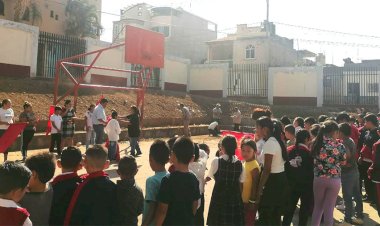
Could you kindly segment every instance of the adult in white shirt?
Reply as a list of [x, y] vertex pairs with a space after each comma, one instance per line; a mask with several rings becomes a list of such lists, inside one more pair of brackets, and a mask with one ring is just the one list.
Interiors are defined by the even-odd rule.
[[104, 132], [104, 128], [107, 124], [107, 116], [106, 118], [105, 108], [107, 107], [108, 101], [107, 99], [103, 98], [97, 106], [95, 107], [93, 115], [93, 128], [95, 132], [96, 135], [95, 144], [103, 144], [104, 142], [104, 138], [105, 134]]
[[[14, 112], [11, 107], [12, 107], [12, 103], [11, 100], [7, 99], [4, 99], [1, 104], [0, 113], [0, 137], [2, 137], [5, 132], [12, 123], [13, 125], [14, 113]], [[8, 154], [8, 150], [7, 149], [4, 153], [4, 161], [7, 161]]]
[[281, 123], [276, 120], [272, 120], [267, 117], [260, 117], [256, 123], [256, 129], [266, 142], [263, 147], [262, 154], [264, 157], [264, 166], [257, 191], [255, 203], [259, 205], [260, 224], [265, 225], [281, 225], [281, 210], [284, 206], [286, 202], [286, 196], [287, 178], [285, 172], [285, 163], [287, 160], [287, 153], [285, 144], [281, 139], [281, 134], [282, 130]]
[[93, 127], [93, 122], [94, 118], [93, 113], [94, 113], [95, 105], [93, 104], [91, 104], [88, 109], [85, 115], [85, 120], [86, 126], [85, 124], [86, 136], [86, 151], [89, 147], [89, 145], [91, 145], [95, 144], [95, 133]]
[[211, 134], [213, 136], [218, 136], [219, 134], [219, 125], [217, 121], [215, 121], [211, 123], [208, 128], [209, 134]]
[[234, 131], [240, 131], [240, 127], [242, 119], [242, 115], [240, 111], [236, 106], [234, 109], [234, 112], [232, 116], [234, 127]]
[[116, 160], [116, 158], [117, 144], [119, 140], [119, 136], [121, 132], [121, 130], [118, 120], [117, 122], [118, 113], [115, 111], [113, 111], [111, 117], [112, 115], [112, 119], [110, 120], [105, 128], [105, 132], [107, 133], [109, 141], [108, 154], [109, 160], [114, 161], [112, 160]]
[[185, 104], [180, 104], [179, 107], [182, 113], [182, 117], [184, 128], [184, 136], [188, 137], [191, 136], [190, 129], [189, 131], [189, 126], [191, 118], [191, 114], [189, 108], [184, 105]]
[[214, 109], [213, 107], [213, 120], [219, 122], [217, 123], [221, 123], [222, 111], [220, 107], [222, 106], [218, 103], [217, 103], [215, 107]]

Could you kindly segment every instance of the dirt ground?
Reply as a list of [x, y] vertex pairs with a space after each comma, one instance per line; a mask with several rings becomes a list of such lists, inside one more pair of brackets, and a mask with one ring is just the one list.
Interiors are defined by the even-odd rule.
[[[142, 188], [145, 194], [145, 182], [148, 177], [154, 174], [152, 170], [150, 169], [148, 157], [149, 148], [153, 140], [143, 140], [140, 144], [144, 154], [139, 158], [137, 160], [139, 168], [139, 171], [136, 177], [136, 181], [138, 185]], [[364, 226], [373, 226], [380, 223], [380, 219], [377, 215], [377, 211], [366, 203], [364, 203], [365, 222]], [[219, 139], [206, 136], [198, 136], [193, 138], [194, 141], [200, 143], [205, 143], [209, 145], [211, 150], [210, 158], [207, 164], [210, 164], [212, 159], [216, 152]], [[211, 181], [206, 185], [205, 200], [205, 218], [207, 218], [208, 208], [211, 196], [214, 183]], [[117, 165], [113, 164], [110, 168], [106, 170], [112, 180], [114, 181], [119, 180], [116, 171]], [[20, 152], [14, 152], [9, 154], [11, 160], [17, 160], [22, 158]], [[337, 220], [343, 219], [343, 214], [340, 210], [335, 210], [334, 214], [334, 218]], [[46, 150], [37, 150], [35, 151], [30, 151], [29, 155], [32, 155], [41, 151], [48, 151]], [[121, 143], [121, 149], [125, 148], [129, 145], [126, 143]], [[0, 162], [4, 161], [2, 154], [0, 157]], [[58, 169], [55, 174], [57, 175], [60, 173]], [[81, 147], [82, 151], [84, 151], [84, 147]], [[84, 173], [83, 169], [80, 173]], [[296, 223], [296, 216], [295, 219], [294, 223]], [[140, 218], [140, 224], [141, 222], [141, 216]], [[121, 154], [124, 155], [124, 153]]]

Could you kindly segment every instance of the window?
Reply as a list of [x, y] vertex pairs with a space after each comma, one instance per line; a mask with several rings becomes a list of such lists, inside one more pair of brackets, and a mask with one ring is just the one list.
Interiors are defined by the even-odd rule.
[[57, 20], [59, 20], [59, 16], [57, 15], [55, 15], [55, 20], [59, 21]]
[[5, 10], [5, 8], [3, 0], [0, 0], [0, 15], [4, 15], [2, 16], [6, 15], [4, 14]]
[[369, 83], [368, 86], [368, 92], [375, 93], [377, 93], [379, 90], [378, 83]]
[[25, 11], [23, 15], [22, 20], [27, 21], [29, 21], [30, 15], [30, 11], [28, 6], [25, 10]]
[[255, 47], [252, 45], [250, 45], [246, 47], [246, 59], [254, 59], [255, 57]]
[[142, 12], [138, 12], [138, 16], [142, 16]]
[[170, 34], [170, 30], [169, 26], [159, 26], [157, 27], [153, 27], [152, 30], [156, 32], [158, 32], [164, 34], [165, 37], [168, 37]]
[[54, 18], [54, 11], [52, 9], [50, 12], [50, 17], [53, 18]]
[[141, 11], [142, 9], [141, 5], [139, 8], [138, 6], [138, 11]]

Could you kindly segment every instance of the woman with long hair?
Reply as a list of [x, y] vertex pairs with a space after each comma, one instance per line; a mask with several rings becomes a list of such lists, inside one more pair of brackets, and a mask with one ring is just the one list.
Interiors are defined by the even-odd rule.
[[288, 156], [289, 160], [286, 164], [286, 171], [290, 189], [289, 200], [285, 213], [282, 224], [284, 226], [290, 226], [298, 201], [301, 200], [298, 225], [303, 226], [307, 226], [308, 217], [312, 203], [313, 197], [313, 169], [314, 165], [310, 150], [307, 145], [310, 141], [310, 133], [306, 130], [300, 130], [296, 136], [296, 140], [295, 145], [288, 147]]
[[62, 115], [61, 113], [62, 121], [62, 136], [63, 140], [61, 145], [62, 149], [65, 147], [73, 146], [74, 142], [73, 140], [75, 129], [75, 124], [74, 119], [76, 119], [76, 114], [74, 108], [73, 108], [71, 100], [65, 100], [64, 104], [64, 108], [62, 110]]
[[333, 213], [338, 193], [341, 187], [341, 165], [346, 163], [346, 150], [343, 144], [337, 141], [339, 128], [336, 122], [329, 120], [323, 123], [312, 147], [312, 155], [314, 159], [314, 181], [313, 185], [314, 195], [314, 208], [312, 216], [312, 226], [319, 226], [323, 215], [324, 219], [324, 226], [332, 226], [334, 223]]
[[[0, 107], [0, 137], [2, 137], [4, 133], [5, 133], [9, 126], [9, 125], [13, 123], [14, 116], [14, 112], [12, 108], [12, 104], [11, 100], [7, 99], [5, 99], [1, 102]], [[7, 149], [4, 153], [4, 161], [7, 161], [8, 154], [8, 150]]]
[[20, 122], [24, 122], [28, 123], [22, 134], [22, 146], [21, 150], [23, 158], [23, 162], [24, 161], [26, 160], [28, 147], [29, 144], [33, 138], [36, 130], [37, 120], [32, 108], [32, 104], [26, 101], [23, 106], [24, 111], [20, 114], [19, 119]]
[[263, 147], [262, 153], [264, 156], [264, 165], [260, 179], [258, 189], [257, 188], [256, 200], [251, 200], [258, 205], [259, 215], [259, 220], [257, 225], [281, 225], [281, 212], [285, 204], [286, 199], [287, 179], [285, 172], [285, 163], [288, 158], [286, 147], [281, 138], [282, 130], [282, 126], [280, 122], [276, 120], [273, 120], [267, 117], [260, 117], [256, 123], [256, 129], [262, 135], [264, 140], [266, 141]]
[[132, 156], [138, 156], [142, 154], [139, 144], [139, 139], [141, 130], [140, 129], [140, 113], [138, 107], [134, 105], [130, 107], [131, 114], [127, 116], [128, 122], [128, 134], [130, 139], [131, 153]]

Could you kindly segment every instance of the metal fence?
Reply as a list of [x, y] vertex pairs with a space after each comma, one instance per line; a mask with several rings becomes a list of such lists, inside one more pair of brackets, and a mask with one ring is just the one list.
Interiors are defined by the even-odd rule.
[[354, 66], [352, 67], [325, 67], [323, 71], [324, 100], [324, 105], [343, 105], [354, 106], [358, 105], [363, 106], [378, 106], [380, 74], [380, 67], [372, 67]]
[[[40, 32], [39, 36], [39, 40], [37, 62], [37, 76], [44, 78], [54, 78], [56, 62], [61, 59], [69, 57], [80, 54], [86, 52], [86, 41], [82, 39], [54, 34], [44, 32]], [[81, 74], [84, 70], [81, 68], [71, 68], [71, 67], [67, 69], [75, 76]], [[72, 63], [85, 63], [85, 59], [84, 57], [77, 60]]]
[[255, 97], [264, 98], [268, 96], [268, 66], [264, 64], [235, 64], [229, 69], [228, 84], [228, 96], [232, 97], [235, 96]]
[[[157, 89], [155, 88], [160, 88], [161, 70], [158, 68], [154, 68], [149, 80], [147, 84], [147, 87]], [[138, 76], [136, 75], [132, 75], [131, 78], [131, 86], [133, 87], [137, 87], [138, 85]], [[136, 71], [140, 71], [141, 70], [141, 66], [137, 65], [132, 65], [132, 70]], [[143, 80], [145, 81], [147, 73], [149, 73], [149, 69], [147, 68], [143, 74]]]

